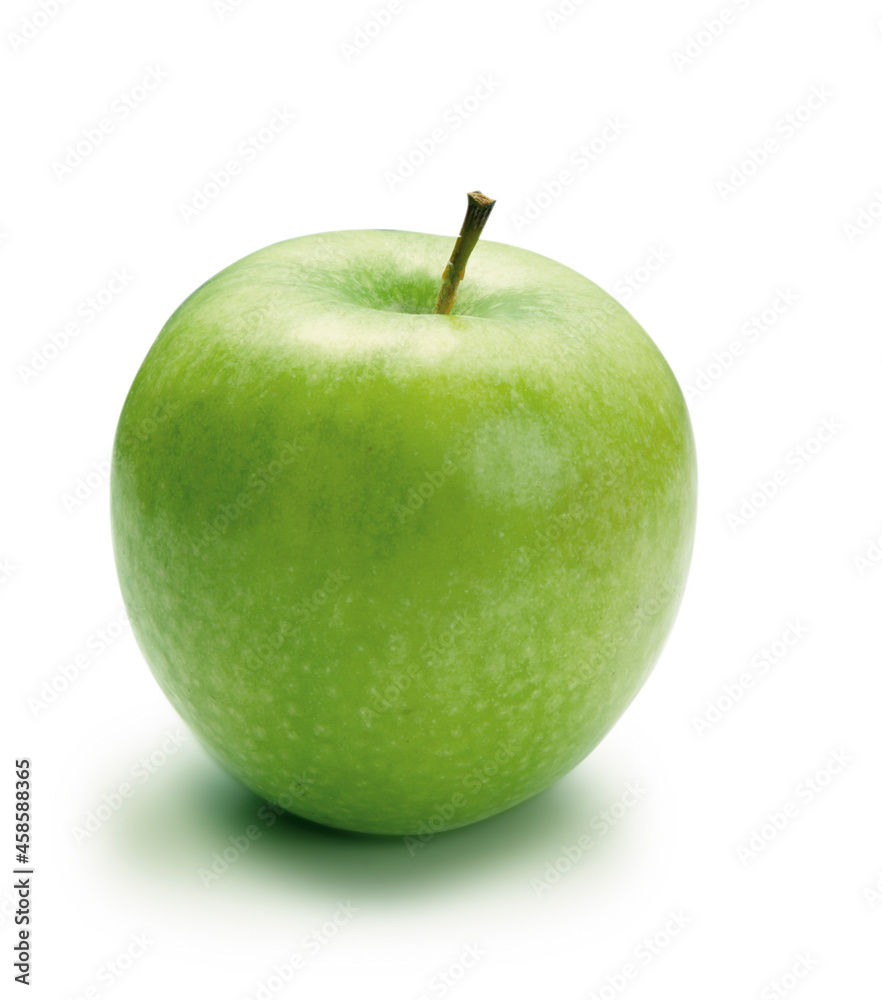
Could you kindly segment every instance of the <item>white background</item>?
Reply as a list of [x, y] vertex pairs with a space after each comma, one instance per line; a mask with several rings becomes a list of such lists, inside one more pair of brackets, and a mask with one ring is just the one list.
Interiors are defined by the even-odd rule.
[[[410, 0], [371, 27], [371, 2], [295, 3], [278, 0], [43, 1], [10, 0], [2, 6], [0, 255], [4, 466], [0, 605], [4, 643], [4, 789], [11, 798], [14, 756], [33, 759], [36, 882], [32, 994], [42, 998], [253, 997], [536, 997], [879, 997], [882, 900], [880, 602], [880, 323], [882, 5], [866, 0], [728, 2], [705, 0], [591, 0], [581, 3]], [[167, 316], [201, 282], [247, 252], [294, 235], [345, 228], [396, 228], [455, 235], [470, 188], [499, 199], [486, 236], [560, 259], [619, 296], [657, 342], [689, 395], [699, 453], [700, 509], [694, 562], [683, 608], [654, 675], [603, 745], [554, 789], [508, 814], [434, 840], [412, 855], [400, 839], [363, 840], [289, 822], [268, 828], [254, 817], [258, 802], [223, 775], [185, 733], [118, 617], [122, 609], [110, 544], [106, 471], [117, 415], [139, 364]], [[261, 837], [207, 886], [197, 872], [255, 822]], [[2, 976], [12, 984], [12, 874], [0, 885]], [[181, 209], [233, 158], [242, 170], [194, 214]], [[127, 781], [136, 791], [86, 838], [76, 830]], [[241, 150], [279, 111], [293, 117], [258, 154]], [[602, 837], [598, 816], [619, 802], [631, 782], [641, 795]], [[87, 300], [109, 284], [114, 268], [128, 275], [98, 313], [89, 321]], [[437, 129], [443, 140], [404, 178], [400, 166]], [[338, 932], [318, 950], [303, 939], [338, 914]], [[67, 146], [84, 141], [86, 156], [66, 170]], [[14, 867], [9, 803], [3, 867]], [[304, 964], [287, 984], [277, 977], [298, 953]], [[105, 118], [111, 126], [97, 146], [84, 137]], [[465, 948], [480, 956], [454, 984]], [[132, 770], [153, 753], [154, 774]], [[342, 927], [339, 903], [358, 908]], [[134, 90], [152, 71], [153, 92]]]

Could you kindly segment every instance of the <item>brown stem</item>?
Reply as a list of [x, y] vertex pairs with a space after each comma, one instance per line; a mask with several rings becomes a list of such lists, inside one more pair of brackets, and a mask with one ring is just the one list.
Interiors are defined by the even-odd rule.
[[495, 202], [477, 190], [468, 194], [468, 206], [464, 221], [449, 261], [442, 276], [442, 283], [434, 310], [435, 314], [449, 315], [453, 308], [459, 284], [463, 279], [467, 262], [479, 238]]

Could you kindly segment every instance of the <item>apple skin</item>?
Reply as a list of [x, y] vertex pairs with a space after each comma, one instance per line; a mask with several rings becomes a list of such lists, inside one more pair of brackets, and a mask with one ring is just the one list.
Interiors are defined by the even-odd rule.
[[450, 317], [431, 314], [452, 238], [396, 231], [341, 231], [286, 240], [244, 257], [201, 286], [171, 316], [141, 366], [125, 401], [114, 444], [111, 479], [112, 532], [120, 584], [136, 638], [162, 690], [209, 751], [256, 793], [309, 820], [354, 832], [424, 835], [478, 821], [533, 796], [577, 765], [603, 738], [648, 678], [676, 616], [691, 558], [696, 514], [696, 460], [690, 419], [678, 383], [657, 347], [626, 310], [590, 280], [548, 258], [503, 244], [479, 242]]

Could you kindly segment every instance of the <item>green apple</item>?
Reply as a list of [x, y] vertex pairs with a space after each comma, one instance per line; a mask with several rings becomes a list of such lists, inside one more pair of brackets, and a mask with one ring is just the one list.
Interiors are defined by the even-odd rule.
[[696, 505], [696, 461], [689, 415], [678, 383], [657, 347], [627, 311], [593, 282], [559, 263], [525, 250], [486, 241], [476, 247], [451, 313], [434, 312], [450, 238], [400, 231], [341, 231], [286, 240], [246, 256], [204, 283], [171, 315], [138, 372], [121, 412], [112, 459], [112, 531], [121, 588], [137, 640], [162, 690], [211, 753], [254, 792], [302, 817], [351, 831], [421, 835], [478, 821], [533, 796], [573, 768], [598, 744], [641, 688], [659, 655], [680, 604], [692, 550]]

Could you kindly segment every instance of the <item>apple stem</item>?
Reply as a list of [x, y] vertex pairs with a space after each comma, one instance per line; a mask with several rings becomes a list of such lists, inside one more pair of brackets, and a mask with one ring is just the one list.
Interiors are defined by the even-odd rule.
[[495, 199], [490, 199], [479, 191], [468, 193], [468, 206], [462, 227], [449, 261], [443, 273], [442, 282], [437, 301], [433, 310], [434, 314], [450, 315], [453, 307], [459, 284], [463, 279], [467, 262], [479, 238], [495, 203]]

